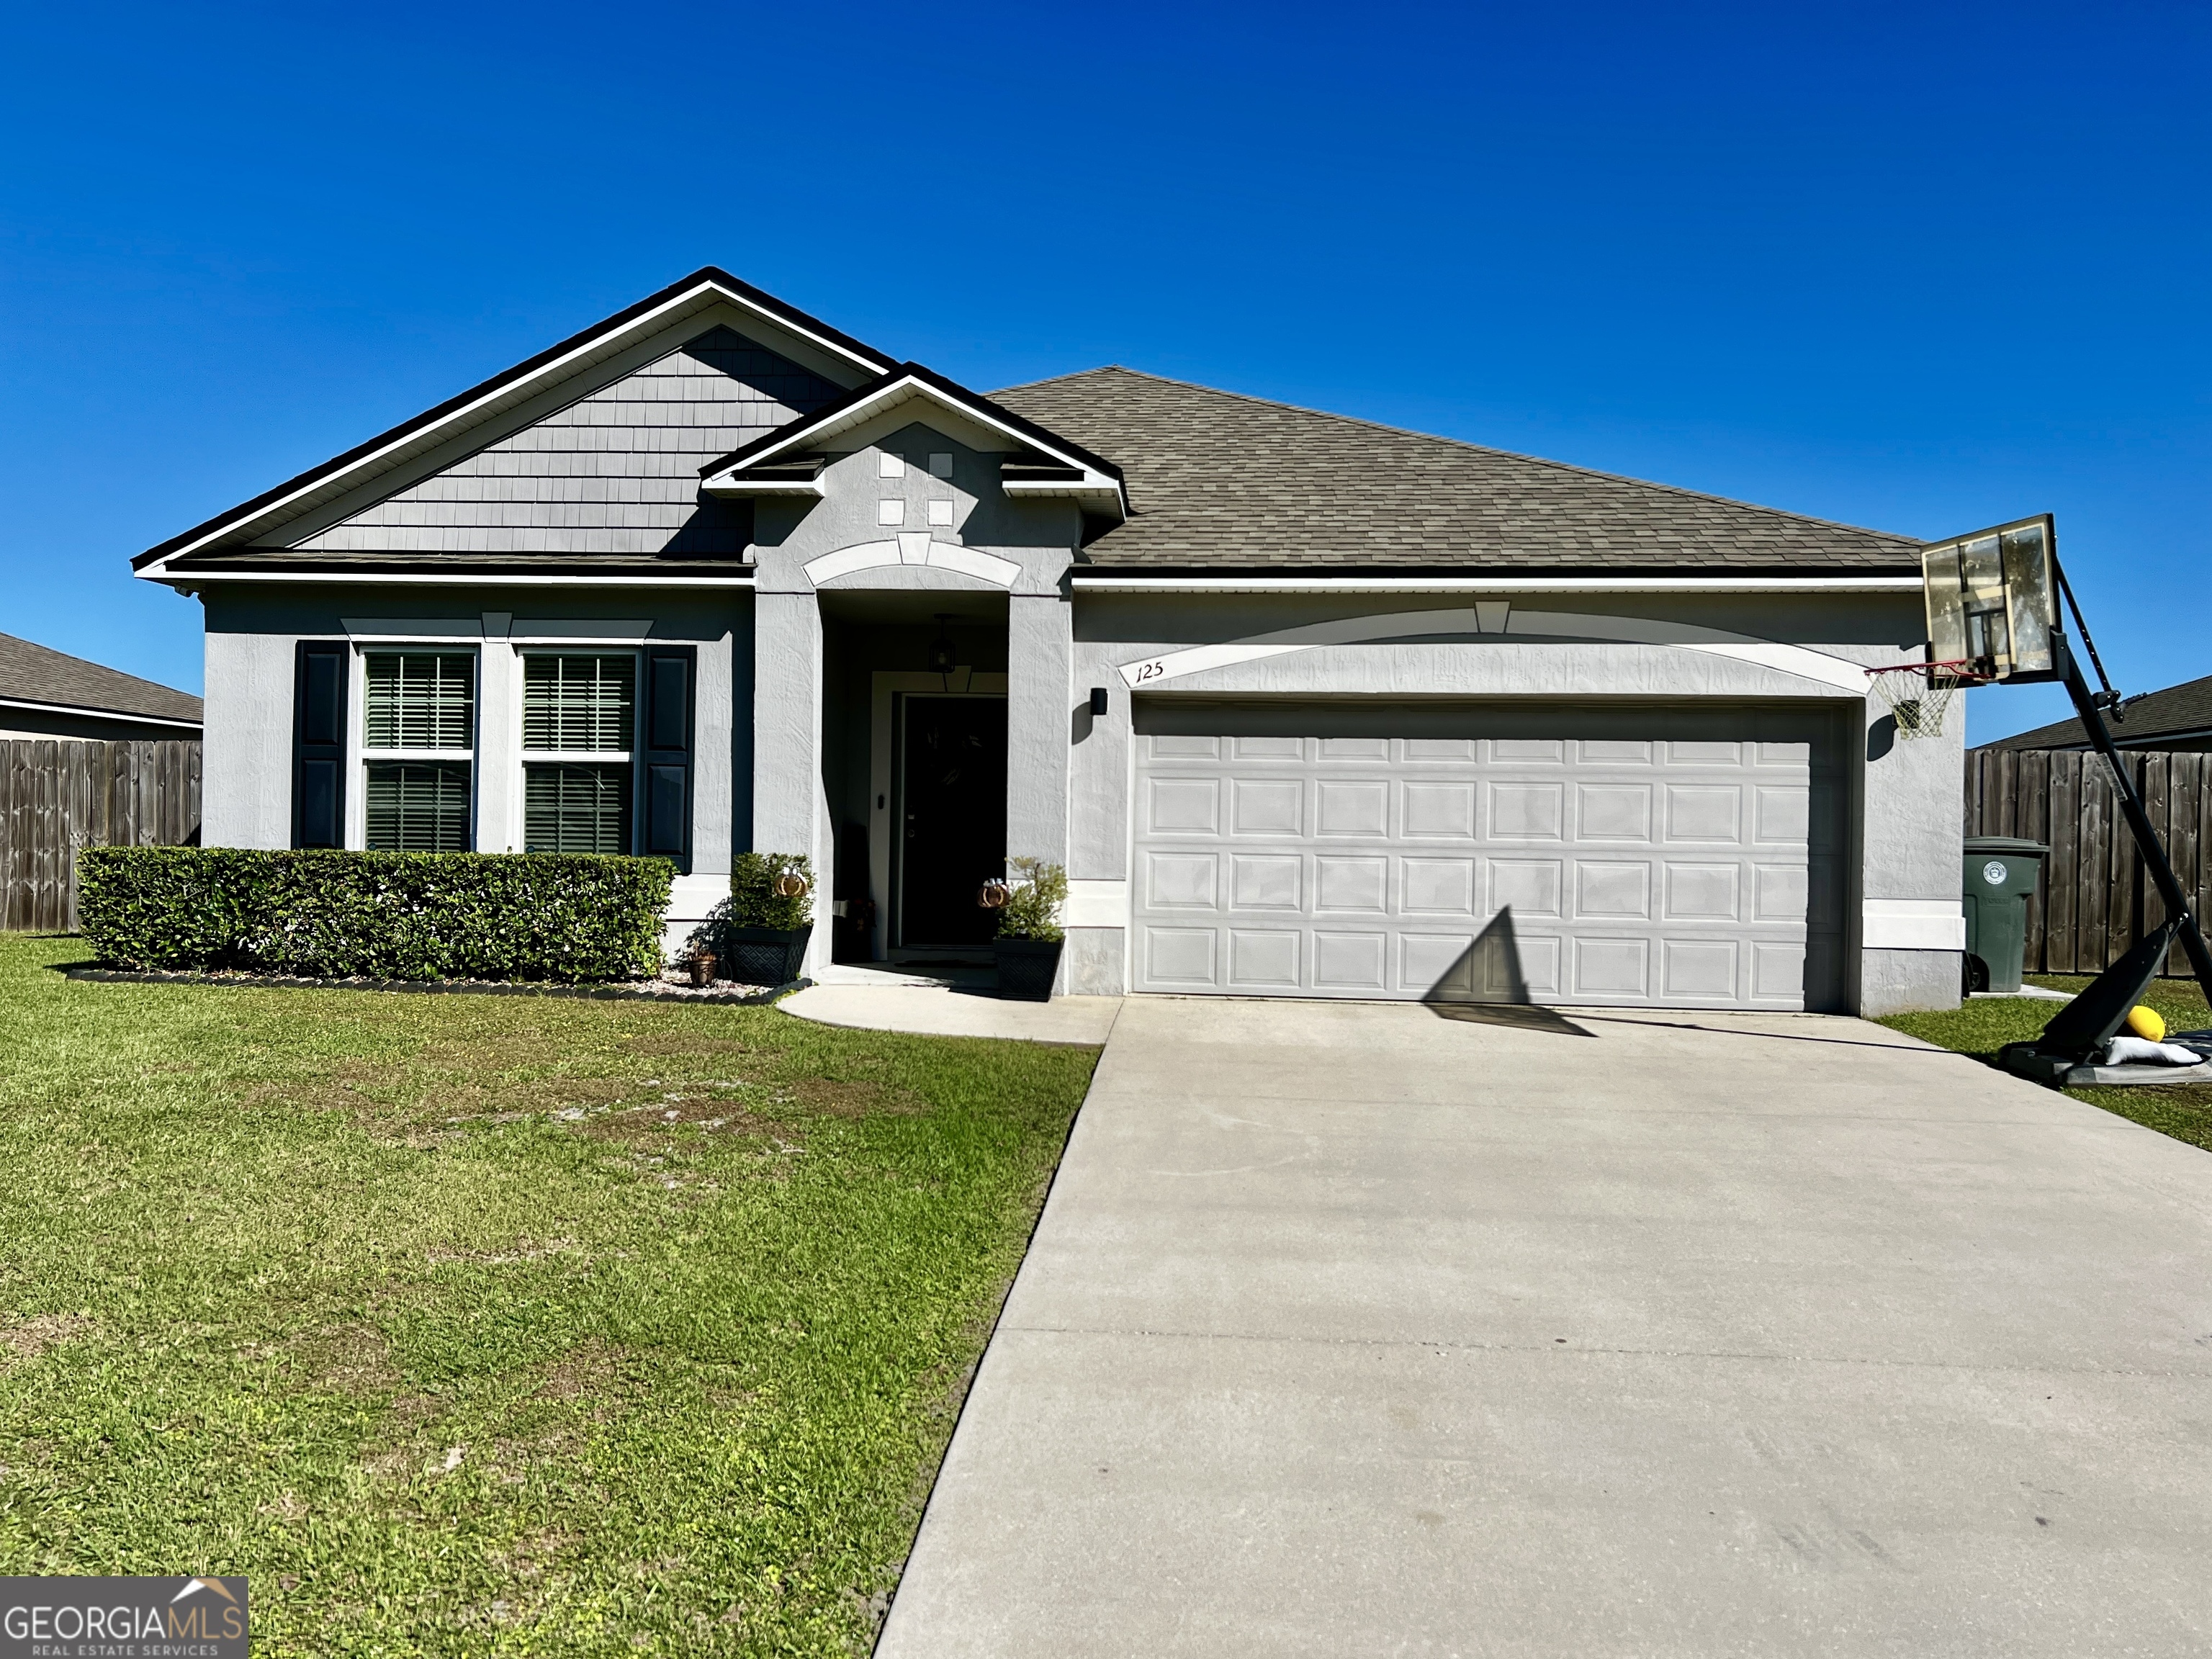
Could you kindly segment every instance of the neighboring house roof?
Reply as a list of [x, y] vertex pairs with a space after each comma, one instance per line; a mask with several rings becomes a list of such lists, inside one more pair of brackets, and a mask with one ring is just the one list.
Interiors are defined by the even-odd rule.
[[1091, 564], [1209, 569], [1304, 567], [1656, 569], [1918, 574], [1919, 541], [1110, 367], [999, 391], [994, 401], [1118, 462], [1126, 478], [1130, 519], [1089, 544]]
[[7, 635], [0, 635], [0, 702], [156, 720], [198, 726], [203, 719], [201, 698]]
[[[2117, 744], [2124, 748], [2157, 748], [2162, 741], [2197, 740], [2212, 734], [2212, 675], [2128, 699], [2106, 720]], [[1980, 750], [2007, 750], [2087, 748], [2089, 741], [2078, 716], [1977, 746]]]

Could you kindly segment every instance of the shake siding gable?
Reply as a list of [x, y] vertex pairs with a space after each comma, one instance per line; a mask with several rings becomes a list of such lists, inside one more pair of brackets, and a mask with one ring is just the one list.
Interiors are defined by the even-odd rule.
[[331, 527], [291, 544], [303, 550], [376, 553], [674, 554], [734, 557], [744, 549], [750, 518], [743, 504], [700, 497], [700, 466], [842, 395], [841, 388], [725, 327], [716, 327], [658, 360]]

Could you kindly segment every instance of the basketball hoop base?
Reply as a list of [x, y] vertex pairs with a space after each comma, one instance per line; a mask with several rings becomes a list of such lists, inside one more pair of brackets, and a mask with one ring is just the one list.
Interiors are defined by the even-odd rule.
[[[2136, 1063], [2109, 1066], [2090, 1064], [2075, 1057], [2039, 1052], [2033, 1044], [2014, 1044], [1999, 1052], [1998, 1061], [2004, 1069], [2029, 1080], [2053, 1087], [2172, 1086], [2212, 1081], [2212, 1059], [2192, 1067]], [[2212, 1031], [2170, 1034], [2171, 1040], [2203, 1053], [2212, 1050]]]

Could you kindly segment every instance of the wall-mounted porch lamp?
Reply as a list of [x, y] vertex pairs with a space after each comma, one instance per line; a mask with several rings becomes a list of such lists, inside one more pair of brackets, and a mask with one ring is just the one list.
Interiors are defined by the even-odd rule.
[[1109, 712], [1109, 692], [1106, 687], [1092, 687], [1090, 692], [1090, 711], [1094, 718], [1104, 716]]
[[945, 681], [945, 689], [949, 691], [950, 677], [957, 666], [957, 648], [950, 634], [949, 624], [953, 618], [951, 613], [937, 613], [936, 619], [939, 624], [939, 636], [930, 645], [927, 659], [929, 672], [939, 672]]

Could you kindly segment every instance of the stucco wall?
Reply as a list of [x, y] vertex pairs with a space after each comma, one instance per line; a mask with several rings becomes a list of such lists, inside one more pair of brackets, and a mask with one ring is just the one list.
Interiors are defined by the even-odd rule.
[[[507, 827], [519, 819], [520, 759], [513, 720], [516, 641], [592, 638], [683, 641], [697, 646], [691, 872], [678, 880], [671, 924], [693, 922], [726, 890], [734, 831], [749, 830], [752, 766], [750, 594], [738, 591], [397, 587], [212, 587], [206, 597], [206, 733], [204, 764], [204, 844], [279, 848], [290, 845], [295, 648], [301, 639], [409, 638], [477, 648], [479, 668], [476, 844], [480, 851], [509, 850]], [[349, 798], [358, 796], [359, 777], [348, 776]]]
[[[1849, 755], [1857, 805], [1856, 892], [1846, 899], [1844, 921], [1853, 951], [1872, 927], [1880, 958], [1856, 975], [1850, 992], [1866, 1012], [1956, 1002], [1957, 943], [1936, 944], [1942, 910], [1957, 916], [1961, 721], [1939, 740], [1897, 743], [1882, 709], [1856, 684], [1856, 667], [1893, 662], [1916, 648], [1924, 629], [1917, 596], [1511, 595], [1510, 605], [1525, 611], [1589, 613], [1594, 631], [1609, 618], [1680, 626], [1686, 641], [1714, 630], [1802, 647], [1826, 660], [1797, 663], [1825, 678], [1683, 645], [1468, 635], [1429, 641], [1328, 644], [1174, 677], [1133, 693], [1121, 677], [1121, 667], [1194, 645], [1238, 641], [1322, 623], [1424, 609], [1466, 611], [1479, 596], [1444, 598], [1078, 594], [1073, 689], [1109, 688], [1109, 714], [1074, 724], [1068, 863], [1087, 937], [1069, 951], [1071, 990], [1107, 994], [1123, 986], [1122, 933], [1106, 923], [1116, 906], [1126, 915], [1133, 764], [1129, 738], [1132, 696], [1418, 696], [1754, 701], [1810, 699], [1837, 708], [1860, 738]], [[1914, 948], [1892, 948], [1899, 936], [1923, 942]]]
[[235, 599], [225, 589], [207, 596], [204, 667], [203, 845], [254, 848], [281, 848], [290, 845], [295, 646], [301, 637], [327, 637], [336, 630], [336, 617], [307, 614], [254, 596]]
[[[878, 491], [911, 484], [915, 501], [976, 486], [955, 537], [976, 526], [997, 458], [908, 422], [886, 434], [910, 463], [902, 479], [884, 479], [870, 450], [838, 461], [852, 476], [757, 550], [757, 594], [524, 590], [217, 590], [208, 598], [207, 830], [210, 844], [282, 846], [289, 842], [293, 646], [301, 637], [344, 637], [349, 619], [465, 621], [488, 612], [518, 617], [643, 622], [652, 635], [701, 644], [694, 874], [684, 908], [701, 908], [736, 845], [809, 853], [827, 884], [833, 868], [833, 811], [851, 812], [853, 737], [829, 743], [824, 595], [976, 593], [1003, 607], [1009, 694], [1009, 851], [1065, 861], [1074, 885], [1063, 988], [1092, 994], [1122, 990], [1130, 834], [1132, 696], [1492, 697], [1819, 702], [1838, 711], [1851, 730], [1856, 888], [1844, 908], [1857, 969], [1851, 992], [1868, 1013], [1955, 1000], [1958, 829], [1962, 743], [1956, 729], [1938, 742], [1900, 743], [1856, 681], [1856, 665], [1893, 662], [1916, 647], [1922, 623], [1916, 596], [1516, 595], [1517, 614], [1586, 614], [1604, 641], [1468, 630], [1474, 596], [1089, 595], [1066, 587], [1074, 511], [1064, 503], [1025, 504], [994, 517], [994, 551], [1020, 568], [1006, 585], [912, 565], [844, 576], [819, 593], [804, 569], [807, 560], [885, 532], [874, 520]], [[1183, 648], [1428, 608], [1444, 611], [1435, 636], [1323, 643], [1174, 677], [1133, 693], [1123, 666]], [[1826, 678], [1802, 659], [1729, 655], [1706, 639], [1714, 631], [1817, 652]], [[861, 685], [872, 667], [860, 641], [907, 637], [903, 624], [852, 627], [857, 656], [840, 652], [839, 684]], [[495, 815], [512, 768], [489, 732], [479, 750], [484, 808]], [[927, 474], [927, 454], [954, 441], [953, 478]], [[1682, 644], [1619, 636], [1645, 626], [1681, 630]], [[826, 903], [809, 967], [830, 957]], [[503, 665], [487, 652], [483, 692], [494, 699]], [[1107, 689], [1107, 713], [1090, 714], [1091, 687]]]

